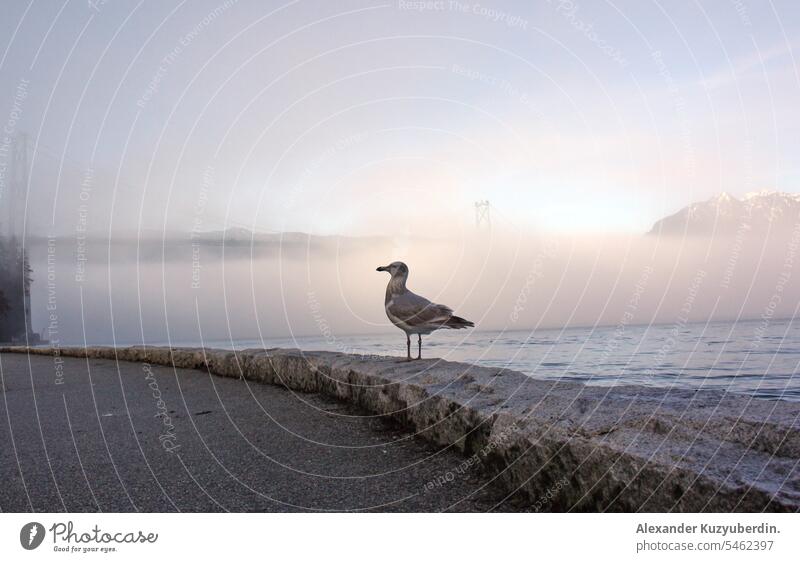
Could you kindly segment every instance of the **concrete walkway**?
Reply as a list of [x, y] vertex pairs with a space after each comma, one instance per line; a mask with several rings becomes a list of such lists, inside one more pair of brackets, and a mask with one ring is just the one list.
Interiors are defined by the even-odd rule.
[[0, 362], [2, 398], [0, 405], [0, 505], [1, 511], [285, 511], [348, 510], [407, 511], [485, 511], [496, 507], [504, 496], [474, 467], [463, 468], [465, 458], [451, 450], [442, 450], [407, 433], [388, 422], [322, 395], [297, 393], [279, 387], [211, 375], [205, 372], [99, 359], [59, 358], [2, 352]]

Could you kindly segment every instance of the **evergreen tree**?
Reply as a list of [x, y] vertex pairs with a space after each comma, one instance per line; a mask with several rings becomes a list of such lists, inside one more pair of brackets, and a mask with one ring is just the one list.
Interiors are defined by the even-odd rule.
[[29, 265], [27, 256], [15, 238], [0, 238], [0, 342], [21, 338], [25, 336], [25, 296], [29, 294], [30, 284], [32, 280], [32, 270]]
[[4, 317], [10, 309], [8, 302], [2, 290], [0, 290], [0, 318]]

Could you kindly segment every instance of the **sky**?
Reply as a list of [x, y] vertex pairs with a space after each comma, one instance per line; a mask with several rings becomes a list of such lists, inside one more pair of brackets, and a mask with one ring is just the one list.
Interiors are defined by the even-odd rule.
[[[444, 234], [470, 226], [476, 200], [490, 200], [497, 220], [535, 231], [645, 233], [657, 219], [725, 190], [737, 196], [764, 188], [800, 193], [798, 161], [800, 75], [794, 53], [800, 42], [800, 9], [795, 2], [712, 1], [632, 2], [548, 0], [536, 2], [287, 1], [41, 2], [3, 1], [0, 11], [0, 139], [22, 131], [30, 137], [30, 183], [25, 220], [27, 234], [118, 233], [145, 230], [205, 230], [241, 226], [265, 232], [303, 231], [321, 234]], [[0, 197], [8, 196], [6, 174]], [[0, 149], [0, 170], [7, 158]]]
[[[699, 275], [705, 280], [691, 320], [795, 316], [796, 294], [786, 292], [780, 306], [771, 308], [796, 244], [795, 238], [663, 242], [642, 236], [660, 218], [724, 191], [736, 196], [765, 189], [799, 193], [800, 81], [794, 50], [800, 43], [800, 8], [791, 2], [707, 1], [585, 1], [493, 2], [345, 0], [102, 2], [3, 1], [0, 13], [0, 226], [12, 216], [31, 239], [33, 327], [41, 332], [52, 323], [51, 300], [57, 300], [59, 337], [105, 342], [238, 337], [319, 333], [318, 309], [336, 334], [387, 330], [382, 306], [386, 279], [374, 269], [393, 260], [405, 260], [414, 272], [411, 289], [450, 306], [485, 329], [618, 323], [646, 270], [654, 272], [637, 310], [636, 322], [674, 322]], [[312, 247], [211, 248], [105, 245], [104, 238], [230, 229], [380, 237]], [[474, 229], [475, 201], [491, 202], [492, 231]], [[11, 165], [12, 139], [27, 135], [27, 168]], [[20, 206], [13, 205], [14, 170], [29, 174]], [[519, 319], [509, 320], [523, 295], [527, 303]], [[52, 252], [46, 234], [59, 237]]]

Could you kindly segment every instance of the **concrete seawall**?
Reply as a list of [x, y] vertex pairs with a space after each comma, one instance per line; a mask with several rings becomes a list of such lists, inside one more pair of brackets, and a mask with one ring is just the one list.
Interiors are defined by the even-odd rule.
[[[430, 359], [407, 363], [391, 358], [279, 349], [231, 351], [209, 349], [142, 347], [118, 348], [94, 347], [58, 349], [63, 356], [113, 359], [206, 370], [212, 374], [277, 385], [304, 392], [321, 392], [358, 405], [371, 413], [395, 419], [431, 442], [461, 450], [469, 463], [478, 463], [495, 475], [509, 493], [520, 491], [533, 509], [545, 511], [798, 511], [800, 500], [800, 404], [760, 400], [712, 391], [666, 390], [631, 386], [612, 389], [532, 379], [519, 372]], [[0, 351], [51, 355], [55, 351], [49, 348], [4, 347]]]

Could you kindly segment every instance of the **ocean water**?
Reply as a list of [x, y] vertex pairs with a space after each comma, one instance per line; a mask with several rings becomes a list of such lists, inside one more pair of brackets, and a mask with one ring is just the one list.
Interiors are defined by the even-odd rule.
[[[473, 362], [485, 366], [515, 369], [536, 378], [575, 381], [593, 385], [642, 385], [666, 388], [725, 390], [761, 398], [800, 401], [800, 319], [637, 326], [633, 325], [585, 328], [544, 329], [532, 331], [439, 331], [423, 339], [423, 358], [436, 357], [454, 361]], [[399, 330], [393, 333], [364, 335], [269, 338], [262, 340], [204, 341], [206, 347], [236, 348], [289, 347], [310, 350], [327, 350], [361, 354], [405, 356], [405, 336]], [[173, 345], [199, 345], [201, 342], [172, 342]], [[412, 353], [416, 355], [416, 342], [412, 340]]]

